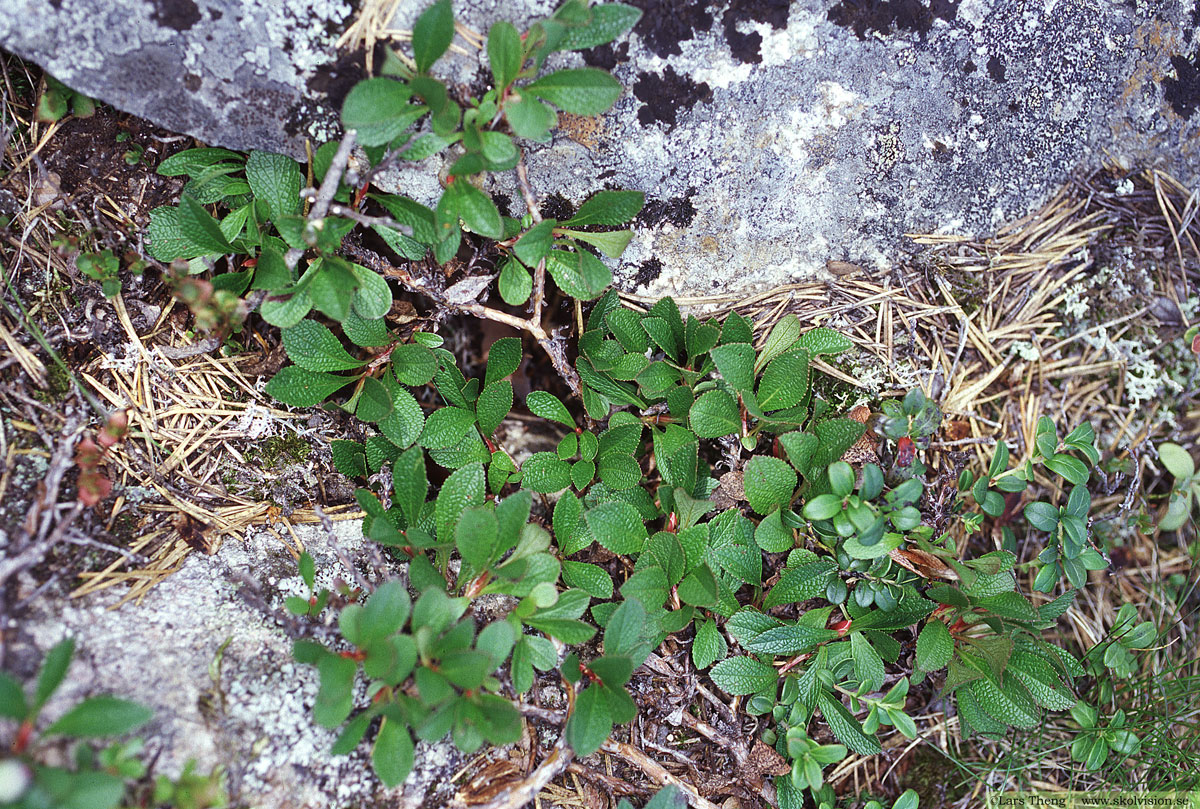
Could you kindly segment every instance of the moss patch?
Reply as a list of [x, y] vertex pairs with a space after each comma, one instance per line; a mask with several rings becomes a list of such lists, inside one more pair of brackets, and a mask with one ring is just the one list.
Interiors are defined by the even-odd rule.
[[294, 432], [279, 436], [273, 436], [265, 439], [255, 448], [246, 453], [246, 460], [258, 465], [263, 471], [277, 471], [306, 461], [313, 450], [306, 441]]

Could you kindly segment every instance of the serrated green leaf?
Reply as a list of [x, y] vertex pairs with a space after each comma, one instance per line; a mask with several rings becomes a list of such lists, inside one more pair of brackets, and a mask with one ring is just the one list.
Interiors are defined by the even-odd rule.
[[424, 425], [424, 413], [414, 397], [389, 377], [383, 377], [383, 383], [392, 402], [391, 412], [384, 418], [378, 421], [376, 425], [382, 434], [397, 447], [404, 449], [412, 445], [421, 435]]
[[[498, 210], [489, 196], [465, 179], [456, 179], [445, 191], [443, 198], [455, 216], [460, 217], [466, 225], [473, 232], [491, 239], [501, 239], [503, 235], [503, 224]], [[442, 210], [442, 203], [439, 203], [439, 218]]]
[[614, 553], [628, 554], [641, 552], [645, 546], [648, 536], [644, 523], [633, 506], [622, 501], [612, 501], [595, 506], [584, 514], [584, 519], [592, 536], [603, 546]]
[[1012, 674], [1029, 692], [1036, 703], [1050, 710], [1065, 710], [1070, 708], [1078, 701], [1065, 685], [1047, 660], [1032, 652], [1016, 651], [1010, 659], [1005, 673]]
[[799, 320], [794, 314], [788, 314], [781, 318], [773, 327], [763, 348], [759, 353], [754, 366], [754, 373], [758, 374], [771, 360], [789, 350], [799, 340], [801, 327]]
[[644, 204], [644, 194], [639, 191], [599, 191], [582, 204], [575, 215], [562, 224], [571, 227], [579, 227], [589, 225], [600, 225], [617, 226], [632, 220], [642, 208]]
[[754, 363], [755, 353], [752, 345], [748, 343], [728, 343], [711, 348], [710, 355], [723, 379], [736, 390], [743, 392], [752, 391], [754, 384]]
[[776, 509], [763, 518], [755, 529], [754, 536], [755, 543], [763, 550], [769, 553], [778, 553], [791, 550], [794, 545], [794, 535], [792, 529], [783, 524], [780, 509]]
[[610, 258], [619, 258], [627, 247], [633, 236], [633, 230], [625, 230], [606, 232], [586, 232], [571, 230], [562, 230], [560, 235], [587, 243], [598, 249], [602, 254]]
[[769, 456], [754, 456], [744, 466], [743, 479], [746, 499], [756, 513], [766, 514], [779, 507], [785, 507], [790, 503], [795, 491], [798, 481], [796, 473], [785, 461]]
[[[234, 252], [234, 248], [225, 237], [218, 222], [195, 200], [185, 195], [180, 198], [179, 211], [175, 220], [180, 237], [195, 248], [192, 252], [193, 256], [207, 254], [225, 254]], [[192, 256], [177, 256], [186, 258]]]
[[382, 318], [368, 320], [364, 319], [352, 310], [342, 324], [343, 331], [348, 339], [357, 346], [364, 347], [379, 347], [387, 345], [390, 339], [386, 325]]
[[836, 567], [830, 560], [820, 559], [796, 568], [785, 569], [778, 582], [772, 587], [763, 604], [763, 609], [769, 609], [786, 604], [798, 603], [818, 596], [824, 593], [830, 572]]
[[510, 381], [503, 379], [486, 386], [481, 393], [476, 405], [480, 430], [486, 435], [491, 435], [511, 409], [513, 402], [513, 387]]
[[484, 383], [485, 387], [516, 372], [522, 360], [522, 348], [520, 338], [507, 337], [499, 339], [492, 343], [488, 350], [488, 356]]
[[835, 736], [850, 749], [863, 756], [879, 754], [882, 750], [876, 738], [864, 732], [861, 725], [849, 712], [837, 698], [826, 691], [820, 691], [817, 696], [817, 704]]
[[153, 712], [147, 707], [130, 701], [109, 696], [89, 697], [77, 704], [43, 731], [44, 736], [62, 735], [79, 739], [121, 735], [144, 725], [153, 717]]
[[510, 23], [502, 21], [492, 25], [488, 32], [487, 49], [489, 66], [497, 88], [505, 88], [514, 80], [521, 69], [523, 61], [523, 48], [519, 31]]
[[565, 584], [570, 587], [579, 588], [585, 591], [595, 598], [604, 599], [611, 598], [613, 593], [613, 582], [611, 576], [602, 568], [593, 564], [569, 560], [563, 560], [562, 565], [562, 577]]
[[419, 440], [420, 445], [428, 449], [437, 449], [451, 447], [460, 442], [476, 422], [475, 414], [463, 408], [448, 406], [433, 411], [427, 418]]
[[268, 298], [264, 300], [260, 308], [260, 313], [265, 321], [282, 329], [291, 327], [302, 320], [312, 310], [312, 300], [307, 289], [300, 289], [285, 298]]
[[853, 343], [835, 330], [824, 327], [819, 327], [810, 330], [802, 335], [796, 342], [796, 346], [807, 351], [812, 356], [840, 354], [853, 348]]
[[705, 565], [700, 565], [691, 571], [679, 584], [677, 588], [677, 594], [682, 602], [700, 607], [711, 607], [716, 604], [718, 592], [717, 583], [712, 571]]
[[932, 620], [924, 625], [918, 636], [916, 651], [916, 660], [918, 667], [929, 672], [937, 671], [946, 666], [949, 662], [953, 654], [953, 640], [945, 623], [939, 620]]
[[362, 384], [355, 401], [355, 415], [363, 421], [373, 423], [378, 422], [386, 418], [391, 414], [393, 406], [392, 399], [386, 386], [377, 379], [367, 376], [362, 379]]
[[376, 272], [356, 264], [351, 264], [350, 269], [358, 284], [352, 299], [353, 311], [363, 318], [369, 320], [381, 319], [390, 311], [392, 303], [392, 294], [385, 279]]
[[567, 27], [556, 47], [561, 50], [577, 50], [591, 48], [611, 42], [636, 24], [642, 13], [640, 9], [619, 3], [604, 3], [590, 7], [587, 21]]
[[712, 665], [715, 661], [724, 657], [727, 652], [727, 645], [720, 633], [714, 620], [711, 618], [699, 623], [692, 646], [692, 658], [697, 670], [702, 670]]
[[756, 586], [762, 582], [762, 555], [759, 548], [740, 544], [728, 544], [714, 549], [713, 553], [720, 568], [727, 574], [742, 582], [748, 583]]
[[330, 447], [333, 463], [338, 472], [349, 477], [358, 477], [367, 475], [367, 468], [363, 445], [353, 441], [335, 439], [330, 442]]
[[300, 213], [301, 202], [299, 194], [303, 179], [299, 165], [288, 156], [260, 151], [252, 151], [246, 160], [245, 167], [246, 178], [256, 200], [266, 204], [271, 221], [275, 221], [282, 216]]
[[568, 722], [565, 730], [567, 740], [578, 756], [586, 756], [597, 751], [611, 733], [613, 726], [611, 711], [599, 685], [591, 685], [583, 690], [576, 699], [575, 710]]
[[[454, 540], [454, 527], [463, 511], [469, 506], [482, 504], [485, 496], [485, 474], [481, 463], [472, 463], [458, 469], [446, 479], [436, 499], [435, 512], [436, 536], [441, 542], [450, 542]], [[414, 615], [414, 625], [421, 623]], [[423, 597], [428, 597], [428, 591]]]
[[757, 392], [758, 405], [764, 411], [771, 411], [793, 407], [804, 399], [808, 392], [809, 358], [807, 352], [793, 351], [779, 356], [768, 365], [762, 375]]
[[411, 92], [405, 84], [389, 78], [377, 77], [366, 79], [355, 84], [346, 96], [342, 106], [341, 119], [345, 128], [356, 130], [358, 142], [364, 146], [383, 146], [392, 142], [429, 110], [427, 106], [410, 104]]
[[701, 438], [717, 438], [737, 433], [740, 429], [740, 416], [736, 402], [726, 392], [719, 390], [712, 390], [701, 395], [693, 404], [689, 412], [689, 425], [694, 433]]
[[506, 303], [512, 306], [517, 306], [527, 302], [532, 291], [532, 277], [526, 269], [515, 259], [509, 259], [502, 266], [498, 284], [501, 297]]
[[281, 334], [284, 347], [290, 359], [300, 367], [313, 371], [330, 371], [347, 370], [359, 367], [365, 363], [350, 355], [343, 347], [341, 341], [326, 327], [312, 320], [303, 320], [294, 326], [283, 330]]
[[982, 710], [997, 720], [1005, 724], [1024, 729], [1035, 727], [1039, 720], [1039, 715], [1031, 700], [1014, 699], [1014, 693], [1011, 689], [1005, 690], [998, 687], [986, 676], [968, 683], [965, 688], [977, 701]]
[[862, 633], [857, 631], [850, 634], [851, 653], [856, 677], [866, 691], [876, 691], [881, 689], [883, 685], [885, 674], [883, 662], [880, 656]]
[[515, 135], [539, 142], [545, 142], [549, 137], [549, 130], [556, 125], [556, 115], [553, 109], [541, 101], [529, 96], [519, 96], [512, 101], [505, 104], [504, 109], [506, 120]]
[[414, 745], [407, 726], [389, 717], [385, 717], [376, 736], [372, 749], [371, 757], [373, 770], [386, 787], [394, 787], [403, 783], [411, 772], [414, 762]]
[[620, 83], [607, 72], [596, 68], [576, 68], [556, 71], [533, 82], [522, 89], [572, 114], [586, 116], [598, 115], [609, 110], [620, 96], [622, 89]]
[[818, 447], [810, 458], [811, 469], [819, 471], [826, 469], [828, 465], [840, 459], [864, 434], [866, 425], [855, 420], [838, 418], [827, 420], [816, 425], [814, 429], [818, 440]]
[[771, 666], [765, 664], [754, 658], [743, 656], [726, 659], [715, 665], [710, 672], [710, 676], [714, 683], [728, 694], [735, 696], [754, 694], [770, 690], [772, 694], [779, 678], [777, 671]]
[[787, 624], [764, 631], [745, 646], [751, 651], [764, 654], [781, 655], [796, 654], [807, 651], [826, 641], [836, 639], [838, 635], [836, 631], [799, 624]]
[[553, 233], [556, 223], [555, 219], [545, 219], [522, 234], [513, 247], [513, 251], [519, 260], [527, 266], [533, 266], [546, 257], [550, 250], [553, 242]]
[[540, 493], [554, 493], [566, 488], [571, 484], [570, 465], [557, 457], [556, 453], [546, 452], [539, 452], [531, 456], [522, 464], [523, 480], [523, 486]]
[[454, 34], [453, 12], [450, 0], [438, 0], [422, 13], [413, 27], [413, 52], [418, 72], [425, 73], [444, 54], [451, 44]]
[[455, 526], [455, 543], [461, 557], [475, 571], [481, 571], [486, 567], [498, 550], [499, 539], [497, 518], [494, 510], [483, 507], [465, 508]]
[[164, 159], [159, 165], [156, 171], [161, 176], [184, 176], [195, 177], [200, 176], [205, 170], [223, 162], [240, 162], [244, 159], [242, 154], [225, 149], [219, 148], [204, 147], [184, 150]]
[[297, 366], [287, 366], [279, 371], [267, 384], [265, 392], [279, 401], [292, 406], [301, 407], [311, 407], [320, 403], [333, 393], [354, 381], [353, 377], [340, 376], [328, 373], [307, 370]]
[[544, 419], [557, 422], [574, 429], [576, 424], [564, 404], [555, 395], [542, 391], [531, 391], [526, 398], [526, 406], [534, 414]]
[[652, 649], [651, 638], [654, 630], [649, 624], [645, 608], [640, 600], [625, 593], [622, 587], [622, 593], [627, 598], [610, 615], [606, 624], [603, 642], [605, 655], [629, 658], [634, 668], [642, 664]]

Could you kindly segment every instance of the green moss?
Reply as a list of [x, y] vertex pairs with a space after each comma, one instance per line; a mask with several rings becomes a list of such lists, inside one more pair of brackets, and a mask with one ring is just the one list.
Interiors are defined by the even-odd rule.
[[276, 471], [305, 461], [311, 453], [311, 448], [304, 439], [293, 433], [288, 433], [282, 436], [273, 436], [265, 439], [255, 448], [246, 453], [247, 461], [257, 465], [265, 471]]
[[46, 401], [59, 401], [71, 391], [71, 380], [67, 371], [57, 363], [52, 362], [46, 367], [47, 387], [44, 391], [37, 392], [47, 397]]
[[967, 780], [957, 766], [942, 753], [927, 745], [920, 745], [909, 754], [910, 764], [901, 784], [902, 788], [912, 788], [919, 794], [920, 806], [945, 806], [956, 802], [968, 792]]

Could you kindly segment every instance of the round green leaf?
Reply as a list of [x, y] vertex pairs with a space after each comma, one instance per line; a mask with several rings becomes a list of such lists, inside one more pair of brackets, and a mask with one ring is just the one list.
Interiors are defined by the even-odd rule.
[[746, 498], [752, 508], [759, 514], [768, 514], [773, 508], [787, 506], [793, 497], [798, 481], [797, 474], [791, 466], [780, 459], [768, 456], [757, 456], [748, 461], [744, 469], [743, 480]]

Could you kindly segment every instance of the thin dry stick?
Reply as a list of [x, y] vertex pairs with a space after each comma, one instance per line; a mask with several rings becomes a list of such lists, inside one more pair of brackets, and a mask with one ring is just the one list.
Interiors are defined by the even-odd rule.
[[[356, 141], [356, 130], [350, 128], [345, 134], [333, 158], [320, 188], [312, 200], [313, 204], [307, 218], [310, 223], [319, 221], [326, 216], [345, 172]], [[285, 255], [285, 263], [290, 271], [294, 269], [305, 252], [304, 248], [291, 248]]]
[[[516, 172], [519, 186], [529, 214], [535, 225], [541, 223], [542, 219], [536, 198], [529, 182], [527, 170], [522, 157], [516, 167]], [[535, 267], [532, 297], [532, 320], [540, 325], [544, 296], [545, 272], [545, 259], [543, 256]]]
[[672, 785], [681, 791], [688, 802], [695, 809], [720, 809], [717, 805], [700, 795], [694, 786], [672, 774], [656, 761], [628, 743], [616, 742], [610, 739], [604, 742], [601, 748], [604, 752], [619, 756], [640, 769], [650, 778], [661, 786]]
[[[547, 758], [525, 780], [505, 790], [490, 802], [475, 809], [518, 809], [534, 801], [537, 795], [556, 777], [566, 770], [574, 759], [575, 752], [567, 743], [565, 729]], [[555, 724], [565, 725], [565, 721], [573, 711], [575, 703], [575, 692], [573, 686], [564, 679], [563, 684], [568, 700], [568, 707], [565, 714], [546, 712], [547, 715], [536, 714], [540, 718]], [[535, 706], [517, 705], [523, 714], [534, 715], [529, 709]], [[456, 797], [453, 805], [463, 805], [462, 800]]]

